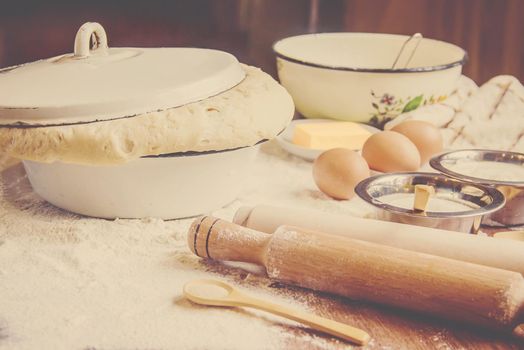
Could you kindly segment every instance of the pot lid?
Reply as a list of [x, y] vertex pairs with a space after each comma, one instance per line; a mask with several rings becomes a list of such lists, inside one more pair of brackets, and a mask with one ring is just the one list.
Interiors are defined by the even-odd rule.
[[233, 87], [243, 80], [245, 74], [234, 56], [223, 51], [194, 48], [108, 48], [106, 33], [99, 23], [85, 23], [77, 32], [74, 45], [74, 53], [55, 57], [0, 70], [0, 125], [20, 126], [73, 124], [120, 118], [176, 107], [204, 99], [223, 92]]

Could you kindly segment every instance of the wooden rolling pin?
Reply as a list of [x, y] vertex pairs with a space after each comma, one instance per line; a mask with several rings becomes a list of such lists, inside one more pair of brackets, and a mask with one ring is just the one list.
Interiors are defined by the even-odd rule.
[[337, 236], [325, 234], [283, 225], [270, 235], [205, 215], [195, 220], [191, 226], [188, 236], [188, 245], [195, 254], [201, 257], [218, 260], [247, 262], [265, 266], [269, 277], [285, 282], [312, 289], [331, 293], [355, 299], [375, 302], [433, 314], [437, 316], [503, 330], [512, 330], [524, 321], [524, 278], [518, 273], [489, 267]]
[[385, 245], [449, 258], [518, 272], [524, 275], [524, 242], [514, 241], [437, 229], [397, 223], [353, 217], [348, 215], [338, 215], [315, 210], [258, 205], [254, 207], [243, 207], [238, 210], [234, 219], [235, 223], [263, 232], [272, 233], [280, 226], [284, 225], [297, 226], [304, 228]]

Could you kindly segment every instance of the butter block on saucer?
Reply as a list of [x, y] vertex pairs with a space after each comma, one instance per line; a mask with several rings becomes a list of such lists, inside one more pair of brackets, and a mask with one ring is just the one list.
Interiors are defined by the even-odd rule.
[[373, 134], [367, 130], [360, 124], [352, 122], [321, 122], [319, 123], [306, 123], [296, 124], [292, 140], [295, 145], [313, 149], [328, 149], [340, 147], [355, 150], [361, 149], [366, 140]]

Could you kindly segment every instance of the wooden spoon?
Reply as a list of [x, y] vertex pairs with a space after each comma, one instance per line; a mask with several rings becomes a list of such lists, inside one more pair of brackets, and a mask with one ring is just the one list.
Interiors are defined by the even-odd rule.
[[245, 294], [239, 291], [232, 286], [221, 281], [201, 279], [189, 282], [184, 286], [183, 291], [186, 298], [195, 303], [204, 305], [238, 307], [238, 306], [255, 308], [281, 316], [307, 325], [315, 329], [343, 339], [359, 345], [366, 345], [370, 339], [369, 334], [362, 330], [348, 325], [308, 313], [265, 301]]

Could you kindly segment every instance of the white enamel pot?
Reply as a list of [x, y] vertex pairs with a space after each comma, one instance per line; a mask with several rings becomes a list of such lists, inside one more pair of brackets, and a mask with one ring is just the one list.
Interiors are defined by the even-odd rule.
[[[203, 100], [224, 92], [239, 84], [246, 76], [236, 57], [223, 51], [194, 48], [109, 48], [106, 32], [99, 23], [86, 23], [77, 32], [72, 53], [0, 70], [0, 127], [36, 127], [43, 128], [106, 121], [166, 110]], [[104, 218], [132, 218], [155, 217], [166, 219], [182, 218], [210, 212], [223, 206], [234, 200], [241, 190], [243, 181], [255, 157], [258, 146], [250, 146], [235, 149], [165, 154], [143, 157], [124, 164], [111, 165], [79, 164], [61, 162], [47, 163], [27, 160], [23, 161], [30, 182], [35, 192], [53, 205], [78, 214]]]
[[[403, 112], [407, 112], [425, 104], [441, 102], [453, 92], [467, 56], [466, 52], [458, 46], [441, 41], [423, 38], [418, 42], [410, 42], [401, 50], [404, 44], [411, 37], [401, 35], [362, 33], [323, 33], [289, 37], [276, 42], [273, 47], [276, 56], [278, 75], [281, 83], [292, 96], [297, 110], [304, 116], [310, 118], [326, 118], [367, 123], [379, 127]], [[396, 68], [391, 68], [398, 56]]]
[[259, 146], [252, 146], [231, 150], [215, 152], [190, 153], [141, 158], [122, 165], [100, 166], [91, 166], [71, 164], [57, 162], [49, 164], [31, 161], [22, 161], [34, 191], [50, 203], [62, 209], [88, 216], [107, 218], [131, 218], [158, 217], [164, 219], [184, 218], [210, 212], [231, 202], [237, 197], [248, 174], [257, 152]]

